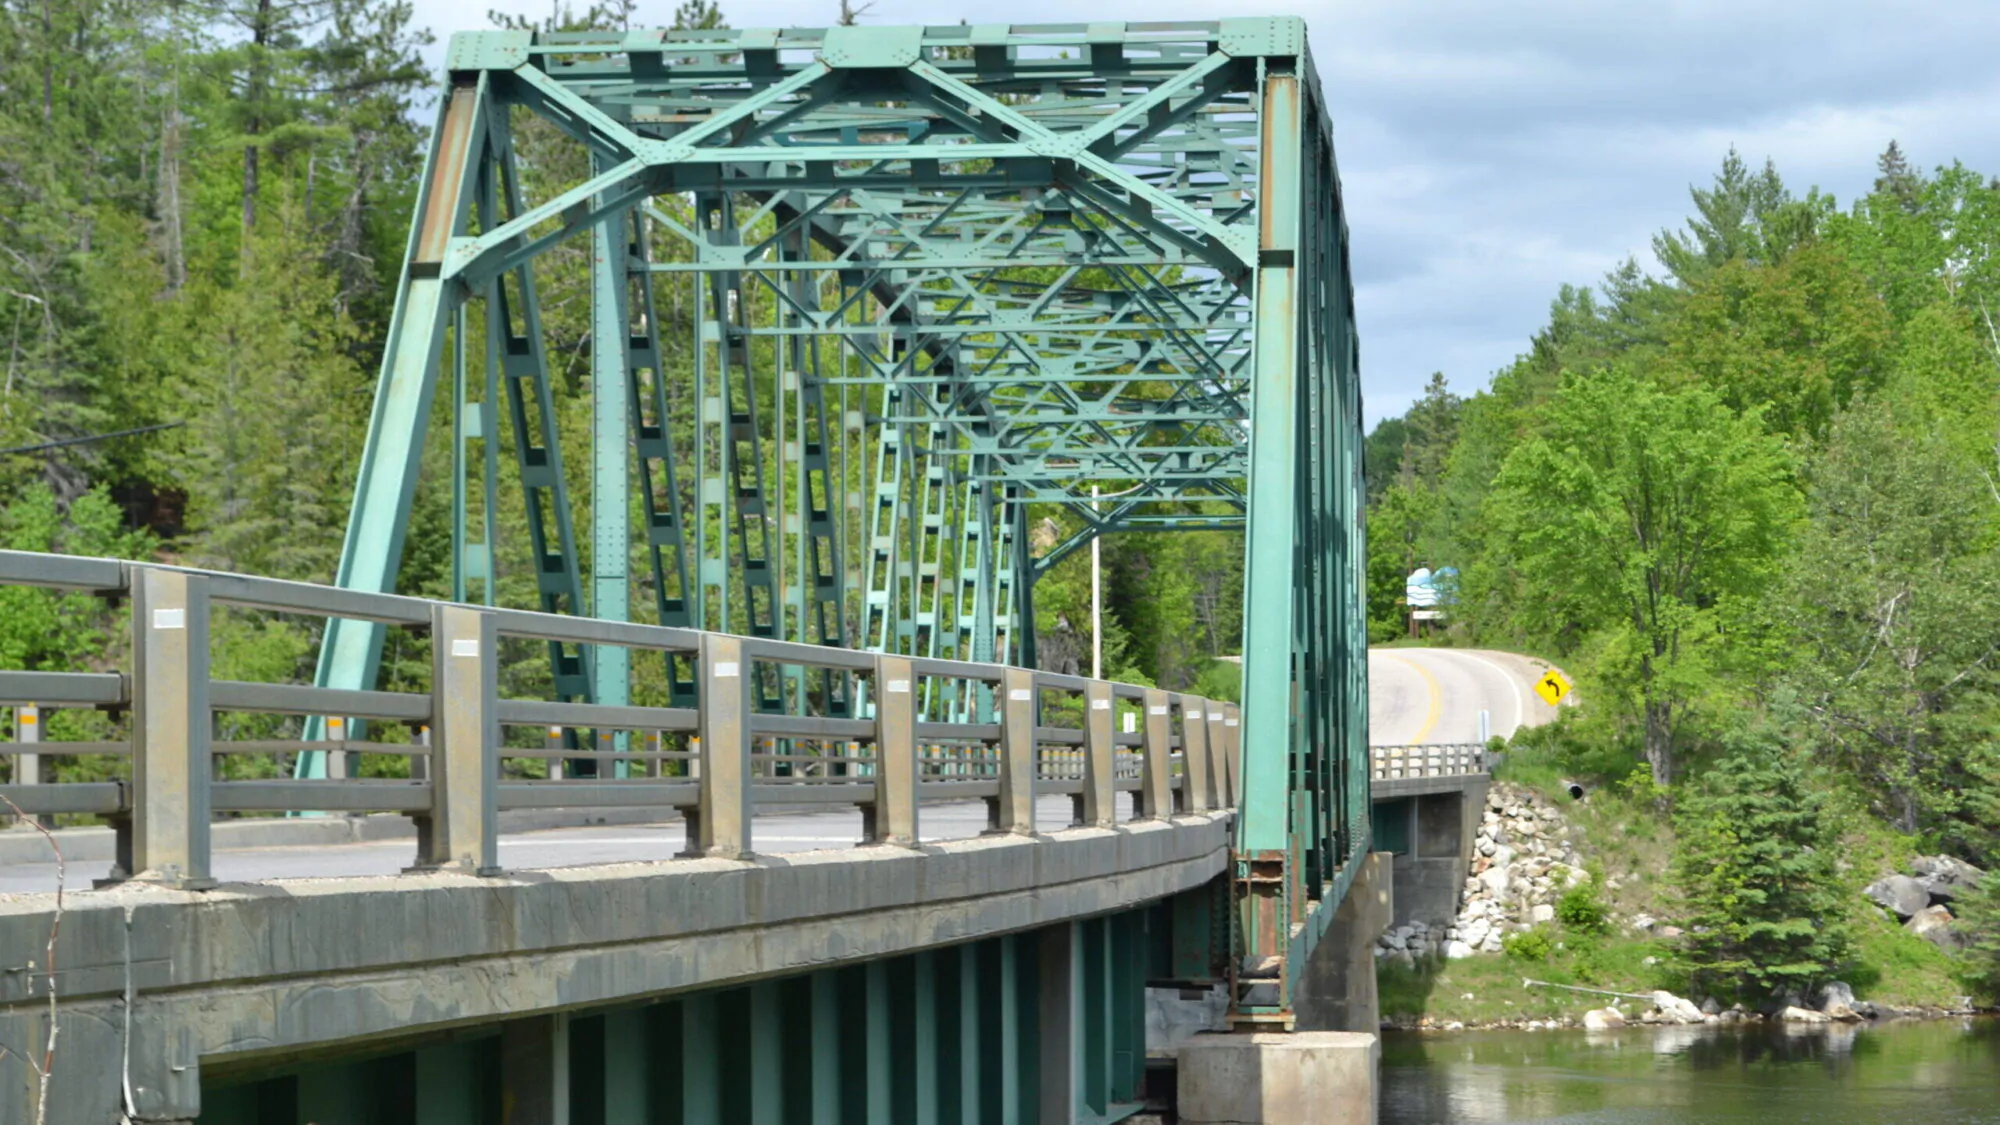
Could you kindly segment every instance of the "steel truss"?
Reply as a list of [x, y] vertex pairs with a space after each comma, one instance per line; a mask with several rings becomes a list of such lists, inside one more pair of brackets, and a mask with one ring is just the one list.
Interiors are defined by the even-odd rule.
[[[1368, 840], [1359, 397], [1347, 249], [1328, 118], [1299, 19], [1262, 18], [1200, 23], [459, 34], [448, 49], [449, 81], [421, 191], [337, 581], [362, 590], [394, 588], [441, 367], [451, 357], [455, 598], [492, 600], [501, 445], [512, 443], [541, 609], [625, 619], [637, 549], [659, 623], [927, 656], [1032, 664], [1034, 579], [1095, 535], [1127, 529], [1244, 527], [1247, 545], [1237, 1018], [1288, 1021], [1292, 988]], [[587, 451], [560, 448], [535, 289], [536, 259], [572, 237], [591, 241], [593, 442]], [[523, 199], [511, 131], [526, 113], [589, 153], [589, 177], [541, 200]], [[557, 691], [570, 697], [623, 703], [631, 687], [624, 657], [552, 643]], [[332, 622], [318, 673], [326, 686], [372, 687], [381, 651], [381, 625]], [[758, 683], [761, 707], [851, 713], [868, 705], [844, 675]], [[564, 455], [591, 457], [589, 579], [570, 517]], [[691, 285], [693, 339], [662, 340], [655, 289]], [[1056, 508], [1082, 531], [1036, 552], [1030, 528]], [[693, 698], [691, 668], [669, 675], [677, 703]], [[980, 701], [931, 699], [926, 707], [962, 711]]]

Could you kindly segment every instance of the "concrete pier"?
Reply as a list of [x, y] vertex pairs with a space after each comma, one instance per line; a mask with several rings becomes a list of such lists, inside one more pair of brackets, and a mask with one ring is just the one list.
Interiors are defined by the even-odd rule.
[[1181, 1125], [1373, 1125], [1377, 1121], [1376, 1084], [1380, 1042], [1374, 1033], [1338, 1032], [1206, 1034], [1197, 1037], [1180, 1047], [1178, 1070], [1178, 1112]]

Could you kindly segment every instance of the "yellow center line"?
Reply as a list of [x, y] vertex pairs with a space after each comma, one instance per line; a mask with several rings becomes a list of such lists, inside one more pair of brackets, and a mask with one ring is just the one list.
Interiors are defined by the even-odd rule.
[[1415, 670], [1426, 682], [1430, 695], [1430, 701], [1424, 722], [1417, 732], [1409, 739], [1409, 744], [1420, 745], [1436, 726], [1442, 717], [1443, 697], [1441, 686], [1431, 671], [1406, 657], [1391, 652], [1383, 654]]

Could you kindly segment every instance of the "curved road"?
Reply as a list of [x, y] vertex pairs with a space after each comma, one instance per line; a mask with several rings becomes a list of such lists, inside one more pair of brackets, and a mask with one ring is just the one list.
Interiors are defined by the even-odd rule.
[[1546, 663], [1518, 654], [1489, 650], [1433, 648], [1376, 648], [1369, 653], [1371, 743], [1380, 747], [1432, 743], [1468, 743], [1478, 741], [1478, 713], [1488, 711], [1491, 736], [1508, 737], [1518, 728], [1551, 722], [1557, 711], [1533, 693], [1530, 686], [1550, 668]]

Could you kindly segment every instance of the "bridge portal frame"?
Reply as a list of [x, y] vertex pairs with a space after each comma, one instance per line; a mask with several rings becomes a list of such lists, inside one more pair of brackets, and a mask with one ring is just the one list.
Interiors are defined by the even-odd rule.
[[[418, 200], [337, 582], [354, 590], [394, 590], [442, 371], [450, 370], [454, 599], [496, 600], [498, 493], [508, 477], [523, 496], [538, 609], [629, 620], [633, 548], [646, 559], [657, 623], [938, 658], [1035, 664], [1034, 580], [1089, 538], [1119, 529], [1246, 528], [1246, 578], [1235, 1012], [1242, 1021], [1290, 1023], [1291, 991], [1369, 839], [1358, 370], [1347, 246], [1328, 115], [1300, 19], [1281, 17], [1193, 23], [459, 34], [448, 48], [449, 82]], [[591, 354], [590, 563], [577, 539], [536, 289], [538, 262], [568, 238], [589, 238], [592, 341]], [[626, 704], [632, 682], [622, 652], [551, 642], [556, 691], [602, 704]], [[382, 649], [379, 623], [330, 622], [317, 677], [328, 687], [372, 687]], [[756, 708], [864, 714], [866, 685], [831, 672], [818, 681], [758, 682]], [[530, 200], [515, 145], [522, 128], [553, 128], [579, 155], [580, 179]], [[663, 332], [655, 287], [690, 280], [693, 341], [680, 353]], [[1037, 550], [1032, 511], [1065, 510], [1081, 530]], [[922, 700], [927, 712], [985, 712], [994, 699]], [[694, 700], [691, 666], [668, 664], [674, 704]], [[677, 353], [692, 367], [691, 403], [669, 392]], [[1116, 493], [1102, 511], [1081, 489], [1093, 482]], [[309, 776], [338, 765], [330, 755], [306, 755]]]

